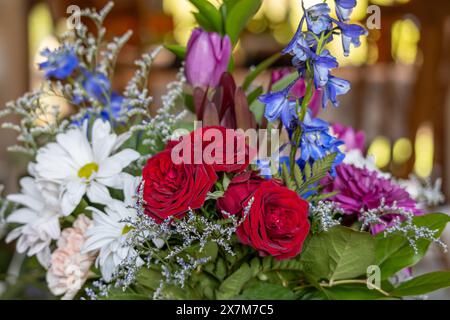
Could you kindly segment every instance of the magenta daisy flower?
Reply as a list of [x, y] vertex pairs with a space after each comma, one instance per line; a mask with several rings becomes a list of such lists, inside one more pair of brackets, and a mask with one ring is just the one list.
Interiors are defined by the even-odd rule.
[[[417, 215], [422, 213], [416, 206], [416, 202], [411, 198], [407, 191], [402, 188], [391, 181], [380, 177], [376, 172], [365, 169], [358, 168], [352, 165], [347, 164], [343, 164], [336, 167], [336, 177], [327, 177], [321, 182], [325, 187], [324, 192], [338, 192], [338, 194], [330, 199], [338, 204], [340, 208], [347, 217], [344, 217], [344, 221], [354, 222], [360, 217], [362, 212], [373, 209], [377, 209], [383, 206], [400, 208]], [[394, 217], [402, 217], [397, 214], [387, 212], [379, 218], [387, 224], [379, 224], [372, 227], [371, 230], [374, 234], [382, 231], [393, 222]]]

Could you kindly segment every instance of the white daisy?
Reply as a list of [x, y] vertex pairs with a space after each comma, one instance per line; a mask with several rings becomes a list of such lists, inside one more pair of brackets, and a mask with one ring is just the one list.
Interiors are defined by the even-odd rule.
[[[134, 206], [136, 199], [136, 192], [141, 178], [128, 176], [124, 181], [124, 202], [116, 200], [112, 200], [105, 208], [103, 212], [95, 208], [90, 208], [93, 213], [93, 220], [94, 226], [86, 232], [88, 239], [84, 245], [82, 252], [90, 252], [99, 250], [99, 254], [96, 261], [96, 266], [100, 268], [104, 280], [109, 282], [120, 264], [128, 258], [136, 255], [136, 251], [126, 243], [127, 234], [130, 230], [130, 226], [123, 222], [124, 219], [136, 217], [136, 210]], [[138, 263], [143, 264], [140, 259]]]
[[7, 199], [22, 206], [22, 207], [14, 211], [5, 219], [9, 223], [16, 223], [21, 225], [9, 233], [6, 239], [8, 243], [18, 238], [16, 249], [19, 253], [23, 253], [27, 252], [28, 256], [37, 256], [38, 260], [43, 266], [47, 268], [50, 262], [50, 245], [52, 241], [58, 239], [60, 235], [60, 225], [59, 220], [60, 216], [60, 207], [56, 205], [58, 193], [47, 193], [44, 195], [41, 190], [41, 186], [37, 183], [35, 179], [30, 177], [26, 177], [20, 180], [22, 194], [17, 194], [9, 195]]
[[38, 151], [35, 169], [40, 180], [55, 182], [61, 185], [60, 201], [63, 215], [70, 215], [78, 205], [85, 194], [91, 202], [103, 204], [110, 202], [111, 198], [107, 187], [121, 189], [123, 184], [121, 172], [132, 162], [139, 158], [139, 153], [131, 149], [127, 149], [117, 152], [123, 143], [129, 138], [129, 134], [117, 135], [111, 132], [111, 125], [99, 118], [93, 125], [90, 142], [88, 138], [88, 121], [84, 123], [83, 127], [70, 129], [68, 132], [57, 135], [55, 143], [50, 143]]

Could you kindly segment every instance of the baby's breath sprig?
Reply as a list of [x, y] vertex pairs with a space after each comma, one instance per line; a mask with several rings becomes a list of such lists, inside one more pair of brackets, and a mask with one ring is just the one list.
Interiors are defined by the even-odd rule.
[[[436, 237], [438, 230], [433, 230], [427, 227], [421, 226], [417, 226], [414, 222], [413, 218], [415, 217], [414, 213], [403, 208], [399, 208], [395, 203], [392, 205], [386, 205], [383, 200], [379, 208], [362, 211], [360, 216], [360, 220], [362, 223], [361, 230], [365, 230], [372, 226], [381, 225], [385, 227], [384, 232], [384, 236], [387, 237], [390, 235], [400, 235], [404, 237], [416, 254], [419, 254], [419, 250], [417, 244], [419, 240], [424, 239], [436, 244], [444, 251], [447, 252], [447, 245], [440, 239]], [[386, 215], [393, 215], [392, 221], [388, 223], [382, 218]]]
[[314, 232], [320, 233], [321, 232], [327, 232], [332, 228], [341, 224], [341, 219], [337, 216], [340, 216], [344, 213], [339, 208], [337, 204], [331, 201], [321, 201], [314, 205], [310, 205], [310, 215], [313, 220], [313, 226]]

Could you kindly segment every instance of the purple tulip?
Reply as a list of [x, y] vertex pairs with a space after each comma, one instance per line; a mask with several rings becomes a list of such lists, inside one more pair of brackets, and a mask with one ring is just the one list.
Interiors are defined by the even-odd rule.
[[229, 36], [221, 37], [218, 33], [208, 32], [198, 28], [193, 31], [187, 46], [186, 65], [186, 76], [189, 83], [194, 86], [207, 86], [216, 87], [219, 83], [221, 76], [227, 70], [231, 55], [232, 46]]

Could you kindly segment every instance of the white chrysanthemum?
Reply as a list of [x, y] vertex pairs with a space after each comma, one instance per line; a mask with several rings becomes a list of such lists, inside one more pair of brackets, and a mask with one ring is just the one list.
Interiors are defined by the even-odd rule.
[[[83, 252], [90, 252], [99, 250], [99, 254], [96, 261], [96, 266], [100, 268], [104, 280], [109, 282], [120, 264], [128, 258], [136, 255], [136, 251], [126, 243], [127, 234], [130, 230], [130, 226], [123, 222], [123, 220], [136, 217], [136, 210], [134, 206], [136, 199], [136, 191], [140, 181], [139, 177], [133, 177], [129, 176], [124, 181], [124, 194], [125, 198], [124, 202], [113, 200], [105, 207], [104, 212], [94, 208], [90, 208], [93, 212], [93, 220], [94, 226], [86, 232], [88, 239], [83, 248]], [[138, 262], [143, 264], [143, 261]]]
[[360, 169], [366, 169], [377, 173], [379, 177], [387, 179], [391, 179], [393, 177], [389, 173], [381, 172], [376, 166], [374, 157], [369, 155], [365, 158], [360, 150], [355, 149], [345, 153], [344, 163], [352, 165]]
[[52, 192], [43, 193], [40, 185], [32, 177], [26, 177], [20, 180], [22, 194], [17, 194], [9, 195], [7, 199], [22, 206], [6, 218], [7, 223], [16, 223], [21, 225], [10, 232], [6, 239], [6, 243], [18, 239], [16, 249], [19, 253], [23, 253], [27, 252], [28, 256], [37, 256], [38, 260], [43, 266], [47, 268], [50, 262], [50, 245], [53, 240], [57, 240], [60, 235], [60, 225], [59, 220], [60, 216], [60, 208], [57, 204], [58, 193], [50, 193]]
[[88, 138], [87, 120], [82, 127], [71, 129], [66, 133], [58, 134], [55, 143], [51, 143], [39, 150], [37, 156], [37, 162], [35, 166], [35, 170], [39, 178], [45, 181], [55, 182], [61, 185], [60, 201], [63, 215], [70, 215], [85, 195], [94, 203], [107, 204], [111, 199], [107, 187], [122, 189], [122, 170], [139, 157], [139, 153], [131, 149], [127, 149], [117, 152], [121, 145], [129, 138], [129, 134], [117, 135], [111, 132], [111, 125], [107, 122], [99, 119], [94, 122], [90, 142]]

